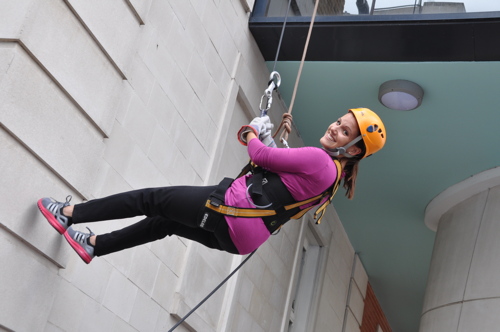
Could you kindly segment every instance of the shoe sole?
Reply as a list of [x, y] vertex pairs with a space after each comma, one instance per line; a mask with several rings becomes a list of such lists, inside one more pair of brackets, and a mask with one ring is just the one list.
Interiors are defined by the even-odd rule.
[[37, 203], [38, 208], [53, 228], [54, 228], [61, 234], [65, 234], [66, 230], [55, 218], [52, 213], [47, 210], [43, 205], [42, 203], [42, 199], [39, 199]]
[[92, 258], [81, 246], [80, 244], [71, 238], [69, 234], [66, 231], [63, 235], [70, 245], [82, 259], [87, 265], [91, 262]]

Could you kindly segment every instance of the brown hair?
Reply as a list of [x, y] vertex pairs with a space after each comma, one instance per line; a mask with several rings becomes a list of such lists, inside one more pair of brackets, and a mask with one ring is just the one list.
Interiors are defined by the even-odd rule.
[[345, 194], [348, 199], [353, 199], [354, 195], [359, 164], [360, 161], [366, 153], [366, 148], [363, 140], [361, 140], [355, 144], [362, 150], [361, 153], [351, 158], [346, 158], [347, 162], [342, 171], [346, 174], [343, 179], [343, 186], [346, 190], [346, 194]]

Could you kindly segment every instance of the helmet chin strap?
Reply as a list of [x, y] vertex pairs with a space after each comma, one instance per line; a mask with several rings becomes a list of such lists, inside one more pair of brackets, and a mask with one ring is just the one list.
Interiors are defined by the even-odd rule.
[[351, 158], [355, 156], [350, 154], [346, 150], [358, 142], [363, 138], [360, 134], [359, 136], [354, 139], [346, 145], [343, 147], [333, 148], [335, 149], [330, 149], [322, 148], [331, 156], [336, 157], [340, 155], [342, 155], [348, 158]]

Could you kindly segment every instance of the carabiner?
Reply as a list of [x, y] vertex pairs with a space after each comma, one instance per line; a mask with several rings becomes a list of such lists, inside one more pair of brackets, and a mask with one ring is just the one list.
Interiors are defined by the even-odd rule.
[[[271, 108], [272, 102], [273, 97], [272, 96], [273, 91], [277, 89], [280, 85], [281, 83], [281, 79], [280, 75], [277, 71], [273, 71], [270, 75], [270, 80], [268, 84], [268, 88], [265, 90], [264, 94], [261, 98], [260, 104], [259, 107], [261, 112], [261, 116], [263, 116], [267, 115], [267, 111]], [[263, 102], [265, 96], [267, 98], [266, 102], [266, 106], [265, 108], [261, 107]]]
[[268, 98], [272, 98], [272, 94], [273, 90], [275, 90], [279, 87], [281, 83], [281, 79], [280, 75], [277, 71], [273, 71], [270, 75], [268, 86], [268, 87], [265, 91], [265, 93]]
[[280, 140], [283, 145], [287, 148], [290, 148], [287, 141], [286, 142], [285, 138], [281, 138]]

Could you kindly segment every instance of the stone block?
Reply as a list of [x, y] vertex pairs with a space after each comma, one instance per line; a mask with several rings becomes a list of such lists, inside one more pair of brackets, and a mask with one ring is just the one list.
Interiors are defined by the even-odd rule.
[[[207, 87], [207, 94], [203, 105], [205, 109], [209, 114], [213, 122], [217, 128], [221, 126], [222, 117], [225, 104], [225, 100], [223, 94], [212, 78], [211, 77], [209, 83]], [[232, 115], [236, 115], [235, 113]]]
[[182, 121], [182, 118], [166, 93], [157, 81], [153, 88], [150, 99], [147, 105], [148, 110], [153, 113], [156, 119], [158, 125], [160, 125], [164, 131], [170, 134], [177, 126], [177, 122]]
[[496, 298], [489, 299], [482, 299], [474, 301], [470, 301], [463, 303], [463, 307], [460, 316], [457, 332], [476, 331], [493, 331], [497, 330], [500, 323], [500, 299]]
[[227, 2], [221, 1], [218, 6], [218, 10], [220, 14], [226, 28], [231, 34], [232, 39], [242, 38], [247, 33], [245, 33], [248, 29], [248, 25], [243, 22], [248, 21], [243, 17], [247, 18], [247, 14], [244, 9], [242, 5], [244, 1], [236, 2]]
[[[93, 301], [89, 297], [74, 286], [63, 279], [59, 284], [51, 309], [48, 321], [58, 327], [65, 331], [72, 330], [77, 326], [79, 326], [84, 319], [84, 309], [89, 301]], [[71, 317], [71, 319], [67, 318]]]
[[176, 0], [171, 0], [170, 4], [176, 16], [179, 19], [184, 29], [186, 26], [189, 18], [193, 12], [193, 8], [190, 1]]
[[199, 100], [203, 103], [206, 98], [208, 87], [210, 83], [211, 78], [205, 66], [205, 64], [201, 56], [196, 52], [192, 56], [186, 73], [186, 77], [189, 83], [198, 97]]
[[263, 305], [265, 302], [265, 296], [259, 288], [254, 288], [251, 298], [250, 305], [248, 312], [254, 321], [259, 321], [263, 309]]
[[120, 94], [120, 97], [116, 104], [116, 108], [115, 119], [117, 123], [123, 124], [125, 116], [126, 116], [132, 96], [136, 93], [128, 80], [124, 83], [123, 88]]
[[170, 46], [157, 32], [152, 34], [151, 40], [148, 46], [147, 52], [141, 56], [145, 64], [154, 75], [157, 82], [165, 92], [169, 92], [172, 82], [179, 72], [182, 76], [182, 71], [177, 66], [169, 51]]
[[15, 42], [11, 42], [1, 41], [0, 44], [0, 84], [2, 84], [2, 81], [6, 78], [8, 70], [12, 62], [17, 54], [17, 50], [18, 44]]
[[185, 244], [176, 236], [172, 236], [161, 240], [151, 243], [151, 250], [161, 261], [164, 264], [178, 277], [181, 275], [182, 268], [186, 257], [186, 253], [187, 249]]
[[96, 123], [103, 132], [109, 133], [113, 124], [116, 104], [124, 85], [122, 76], [115, 68], [110, 60], [70, 9], [65, 2], [33, 1], [34, 5], [26, 18], [20, 38], [24, 44], [44, 67], [58, 85], [62, 87], [88, 116]]
[[477, 242], [478, 230], [482, 215], [487, 193], [485, 192], [474, 196], [454, 207], [453, 210], [443, 215], [440, 220], [434, 246], [434, 251], [428, 277], [426, 294], [424, 299], [423, 312], [443, 305], [456, 302], [463, 300], [466, 289], [467, 278], [473, 277], [473, 272], [471, 268], [472, 255]]
[[176, 166], [174, 165], [176, 154], [180, 153], [171, 136], [164, 128], [157, 124], [152, 131], [152, 136], [151, 143], [148, 150], [147, 155], [157, 169], [168, 179], [172, 169]]
[[[112, 331], [116, 317], [113, 313], [106, 308], [102, 306], [99, 302], [89, 300], [85, 302], [85, 306], [83, 309], [83, 317], [78, 327], [79, 331], [106, 332]], [[71, 331], [72, 329], [68, 330]]]
[[273, 286], [275, 282], [275, 278], [269, 267], [266, 267], [263, 274], [262, 281], [259, 286], [259, 289], [267, 296], [271, 293]]
[[[236, 292], [237, 302], [247, 311], [249, 311], [253, 292], [255, 287], [252, 281], [244, 274], [238, 278], [239, 280], [239, 287], [237, 293]], [[272, 291], [271, 293], [268, 294], [272, 294]]]
[[[47, 322], [43, 330], [45, 332], [65, 332], [62, 329], [49, 322]], [[1, 332], [10, 332], [10, 330], [6, 330], [0, 329]]]
[[123, 178], [123, 177], [118, 174], [114, 168], [110, 166], [107, 162], [103, 161], [104, 167], [100, 168], [104, 178], [101, 186], [97, 186], [98, 190], [96, 190], [95, 197], [104, 197], [118, 193], [124, 192], [132, 190], [132, 188]]
[[133, 140], [125, 129], [120, 123], [116, 123], [110, 135], [109, 139], [105, 140], [106, 149], [103, 156], [105, 161], [107, 161], [112, 168], [123, 178], [131, 162], [132, 155], [131, 157], [130, 151], [134, 144]]
[[165, 310], [170, 310], [176, 287], [179, 278], [164, 264], [160, 264], [157, 274], [155, 276], [156, 278], [153, 285], [152, 298]]
[[[133, 268], [132, 264], [132, 260], [135, 254], [136, 248], [132, 248], [110, 254], [100, 258], [105, 260], [115, 269], [124, 275], [128, 275]], [[125, 227], [128, 223], [115, 228], [116, 229], [123, 227]]]
[[0, 37], [3, 39], [19, 39], [20, 34], [26, 17], [26, 13], [30, 11], [34, 1], [30, 0], [20, 0], [15, 2], [9, 1], [2, 1], [2, 11], [0, 11]]
[[196, 172], [194, 168], [182, 153], [181, 149], [179, 154], [178, 152], [175, 157], [174, 164], [175, 165], [170, 173], [168, 178], [171, 184], [184, 185], [202, 185], [203, 183], [200, 177]]
[[[498, 284], [498, 277], [500, 274], [500, 246], [498, 239], [500, 228], [498, 221], [498, 217], [500, 214], [500, 206], [498, 203], [500, 200], [500, 185], [490, 189], [487, 197], [486, 206], [483, 214], [480, 218], [479, 230], [477, 234], [477, 239], [472, 236], [464, 243], [460, 245], [460, 249], [474, 240], [475, 245], [473, 250], [469, 245], [469, 253], [473, 253], [470, 269], [467, 275], [467, 284], [464, 296], [464, 300], [470, 300], [500, 296], [500, 287]], [[463, 226], [460, 224], [459, 231], [464, 232]], [[478, 202], [478, 208], [483, 207], [482, 202]], [[476, 224], [470, 219], [463, 221]], [[478, 219], [474, 219], [478, 221], [480, 215], [477, 215]], [[476, 234], [472, 230], [471, 235]], [[470, 257], [469, 255], [464, 257]]]
[[236, 310], [235, 311], [235, 315], [232, 328], [230, 330], [234, 331], [249, 332], [254, 332], [253, 328], [252, 330], [253, 319], [247, 311], [240, 306], [237, 306]]
[[154, 187], [159, 187], [168, 185], [168, 181], [160, 172], [142, 150], [137, 145], [133, 145], [129, 151], [130, 157], [129, 166], [122, 175], [125, 180], [135, 189]]
[[152, 331], [155, 327], [159, 316], [160, 310], [160, 306], [148, 296], [148, 295], [139, 290], [135, 299], [134, 307], [130, 319], [130, 324], [134, 327], [139, 331], [144, 332], [148, 332]]
[[2, 186], [0, 186], [0, 194], [3, 199], [3, 203], [0, 207], [0, 225], [17, 235], [59, 266], [64, 266], [71, 251], [64, 240], [45, 219], [36, 205], [38, 199], [49, 196], [64, 202], [66, 196], [70, 194], [74, 197], [72, 202], [76, 203], [80, 201], [79, 194], [71, 188], [59, 177], [12, 136], [0, 128], [0, 169], [3, 175]]
[[[36, 331], [41, 329], [45, 324], [49, 316], [52, 304], [55, 298], [61, 279], [57, 274], [57, 266], [50, 263], [44, 257], [34, 250], [22, 239], [9, 232], [4, 228], [0, 226], [0, 261], [2, 272], [0, 276], [0, 292], [2, 300], [0, 302], [0, 319], [1, 325], [10, 331]], [[26, 313], [29, 313], [29, 319], [27, 319]]]
[[[334, 288], [334, 284], [332, 281], [330, 276], [326, 275], [323, 281], [322, 289], [321, 290], [320, 301], [326, 305], [333, 308], [335, 305], [335, 295], [337, 295]], [[345, 307], [345, 303], [344, 301], [344, 305]]]
[[193, 10], [197, 15], [200, 18], [202, 18], [207, 5], [206, 1], [200, 0], [190, 0], [191, 5], [192, 3]]
[[194, 99], [198, 98], [188, 80], [183, 72], [182, 72], [176, 67], [169, 75], [169, 81], [167, 87], [162, 87], [170, 92], [169, 97], [176, 109], [180, 116], [186, 121], [191, 118], [191, 112], [194, 110], [191, 108], [191, 104]]
[[360, 327], [353, 313], [349, 310], [347, 313], [346, 328], [346, 332], [360, 332]]
[[[459, 322], [461, 314], [462, 308], [462, 303], [458, 304], [452, 305], [442, 307], [423, 313], [421, 318], [420, 323], [419, 331], [424, 332], [436, 332], [455, 331], [459, 331], [463, 332], [466, 330], [459, 330]], [[476, 325], [471, 331], [480, 330]]]
[[326, 305], [324, 306], [319, 306], [317, 318], [315, 324], [315, 331], [344, 332], [342, 331], [343, 319], [344, 314], [343, 312], [341, 318], [339, 318], [338, 313], [332, 312], [332, 308]]
[[106, 289], [106, 285], [111, 274], [112, 266], [103, 259], [94, 259], [90, 265], [84, 264], [76, 253], [72, 254], [68, 262], [66, 268], [59, 271], [59, 275], [76, 288], [98, 303], [102, 302]]
[[148, 295], [151, 295], [154, 287], [155, 283], [156, 276], [161, 262], [146, 246], [138, 246], [133, 257], [132, 263], [133, 269], [131, 269], [127, 277], [144, 292]]
[[[113, 62], [125, 73], [130, 65], [131, 58], [136, 53], [137, 39], [140, 35], [140, 22], [127, 1], [119, 0], [112, 0], [103, 2], [94, 0], [84, 1], [78, 1], [70, 0], [68, 2], [70, 7], [74, 9], [84, 25], [90, 29], [95, 37], [109, 55]], [[150, 1], [144, 1], [145, 6]]]
[[361, 325], [363, 317], [364, 307], [364, 299], [362, 295], [362, 294], [354, 282], [352, 284], [349, 302], [349, 307], [352, 313], [358, 324], [359, 325]]
[[133, 95], [130, 102], [127, 112], [122, 124], [124, 129], [127, 133], [141, 149], [145, 154], [149, 149], [150, 144], [151, 146], [152, 135], [157, 122], [153, 114], [147, 108], [145, 103], [140, 99], [138, 95]]
[[113, 270], [108, 282], [105, 295], [102, 303], [105, 307], [125, 321], [129, 320], [132, 314], [133, 309], [138, 290], [138, 287], [129, 281], [126, 277], [116, 270]]
[[218, 87], [222, 94], [226, 97], [229, 92], [229, 85], [231, 78], [230, 73], [224, 65], [214, 46], [211, 44], [207, 44], [207, 47], [205, 48], [205, 52], [202, 56], [205, 62], [205, 66], [209, 72], [212, 78]]
[[[177, 318], [171, 315], [168, 311], [164, 310], [160, 310], [159, 316], [156, 325], [155, 329], [151, 331], [158, 332], [162, 332], [167, 331], [174, 327], [180, 319]], [[188, 329], [184, 324], [182, 324], [175, 328], [175, 332], [190, 332], [193, 330]]]
[[[204, 54], [205, 49], [209, 42], [209, 38], [205, 28], [202, 23], [199, 15], [192, 13], [189, 17], [186, 23], [185, 30], [189, 39], [192, 41], [197, 53], [200, 55]], [[198, 7], [198, 5], [195, 6]]]
[[[261, 314], [258, 320], [257, 321], [259, 325], [262, 329], [264, 331], [273, 331], [270, 329], [273, 322], [273, 318], [276, 316], [280, 316], [278, 314], [272, 306], [266, 301], [262, 304], [262, 309]], [[267, 297], [267, 293], [264, 293], [264, 296]]]
[[172, 7], [168, 1], [164, 1], [152, 0], [151, 4], [146, 22], [154, 26], [160, 35], [167, 36], [170, 31], [172, 25], [175, 18], [175, 14]]
[[130, 7], [132, 7], [134, 12], [139, 18], [141, 22], [145, 22], [152, 2], [152, 0], [144, 0], [146, 1], [140, 0], [127, 0], [126, 2], [128, 3]]
[[[184, 29], [183, 25], [179, 20], [179, 16], [175, 16], [172, 20], [171, 27], [166, 40], [167, 45], [175, 45], [175, 47], [168, 48], [170, 54], [174, 60], [177, 66], [184, 75], [186, 74], [192, 57], [192, 54], [195, 53], [195, 48], [193, 44], [190, 40], [186, 38], [186, 32]], [[180, 39], [184, 42], [179, 43]]]
[[113, 330], [112, 328], [111, 332], [137, 332], [137, 330], [126, 321], [118, 317], [115, 317], [115, 319], [113, 323]]
[[221, 32], [223, 36], [219, 39], [223, 43], [216, 45], [217, 51], [226, 69], [230, 73], [232, 73], [236, 64], [237, 64], [238, 56], [239, 52], [232, 38], [231, 34], [228, 29], [229, 28], [224, 27], [224, 28]]
[[341, 223], [336, 223], [333, 233], [333, 242], [338, 253], [343, 260], [351, 267], [352, 265], [355, 252], [343, 227]]
[[364, 267], [358, 255], [356, 258], [354, 276], [354, 280], [363, 298], [363, 300], [366, 296], [367, 287], [368, 283], [368, 276]]
[[130, 70], [127, 72], [128, 76], [128, 83], [133, 87], [134, 91], [140, 98], [144, 104], [147, 104], [151, 96], [152, 89], [156, 82], [154, 75], [141, 57], [137, 56], [130, 60], [132, 62]]
[[266, 267], [266, 263], [264, 259], [260, 256], [258, 250], [257, 253], [253, 255], [251, 259], [245, 265], [243, 269], [244, 269], [245, 273], [248, 277], [254, 284], [254, 285], [258, 285], [260, 284], [264, 274], [264, 271]]
[[[1, 80], [0, 91], [0, 97], [2, 101], [0, 116], [0, 121], [16, 139], [22, 142], [36, 158], [40, 159], [68, 183], [85, 195], [89, 195], [98, 166], [97, 157], [101, 155], [104, 147], [102, 143], [102, 134], [98, 132], [76, 106], [42, 69], [17, 43], [16, 45], [9, 49], [13, 54], [6, 76]], [[57, 130], [53, 130], [57, 123]]]
[[[296, 247], [301, 244], [296, 240], [294, 241], [288, 238], [287, 234], [283, 234], [282, 236], [283, 240], [281, 242], [281, 246], [278, 253], [280, 257], [282, 257], [283, 261], [284, 266], [293, 266], [293, 262], [295, 258]], [[292, 225], [287, 225], [284, 227], [290, 226]], [[299, 224], [302, 221], [298, 221]]]
[[332, 300], [332, 306], [336, 314], [342, 317], [347, 303], [348, 289], [348, 285], [340, 280], [336, 279], [331, 279], [330, 282], [332, 282], [334, 292]]

